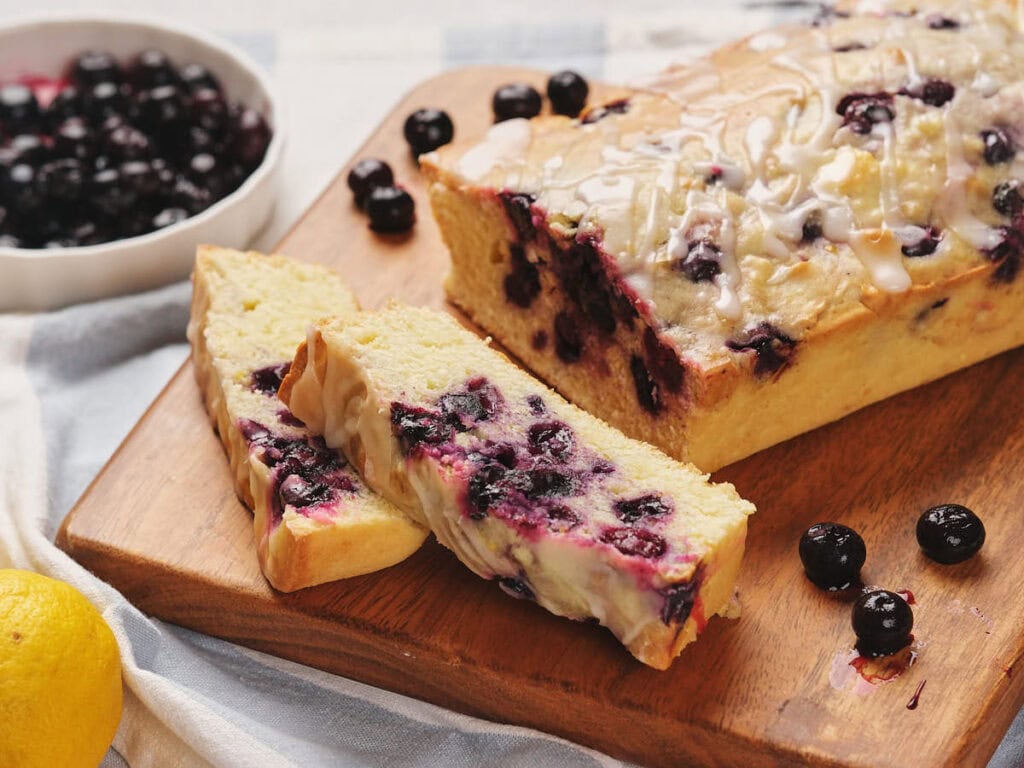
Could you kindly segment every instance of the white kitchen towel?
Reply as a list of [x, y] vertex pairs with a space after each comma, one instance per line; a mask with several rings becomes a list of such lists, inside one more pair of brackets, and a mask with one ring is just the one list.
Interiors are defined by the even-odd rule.
[[[342, 766], [346, 768], [462, 766], [556, 767], [624, 765], [618, 761], [539, 732], [485, 722], [249, 650], [148, 618], [54, 547], [51, 538], [71, 506], [187, 354], [184, 336], [190, 288], [183, 283], [155, 291], [31, 316], [0, 315], [0, 564], [34, 569], [77, 585], [103, 612], [121, 644], [127, 693], [125, 717], [105, 766], [142, 768], [176, 766]], [[785, 18], [813, 14], [815, 3], [676, 0], [635, 0], [628, 9], [609, 1], [552, 4], [544, 0], [484, 4], [462, 0], [407, 4], [252, 0], [240, 16], [237, 3], [185, 2], [176, 6], [176, 21], [212, 28], [233, 39], [271, 70], [287, 100], [286, 125], [290, 135], [277, 218], [259, 246], [271, 246], [404, 91], [441, 68], [480, 63], [517, 63], [549, 69], [571, 66], [590, 76], [619, 80], [655, 70], [676, 56], [690, 54]], [[991, 764], [993, 768], [1016, 768], [1024, 763], [1024, 723], [1020, 716]], [[156, 0], [112, 0], [133, 13], [165, 10]], [[0, 17], [22, 12], [24, 4], [0, 0]]]

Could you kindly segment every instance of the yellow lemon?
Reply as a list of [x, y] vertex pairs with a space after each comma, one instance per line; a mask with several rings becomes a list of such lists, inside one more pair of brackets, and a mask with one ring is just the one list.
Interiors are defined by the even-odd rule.
[[0, 568], [0, 766], [12, 768], [94, 768], [100, 763], [117, 729], [123, 707], [119, 652], [113, 633], [96, 609], [77, 590], [62, 582], [26, 571]]

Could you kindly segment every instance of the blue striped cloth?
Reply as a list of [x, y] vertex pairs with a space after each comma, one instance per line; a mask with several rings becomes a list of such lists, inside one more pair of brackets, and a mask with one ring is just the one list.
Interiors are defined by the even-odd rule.
[[[104, 766], [381, 766], [419, 768], [430, 766], [587, 767], [624, 765], [619, 761], [535, 731], [485, 722], [243, 648], [146, 617], [56, 549], [51, 542], [59, 522], [188, 353], [184, 336], [190, 292], [183, 282], [154, 291], [35, 315], [0, 314], [0, 421], [6, 428], [0, 449], [0, 564], [36, 569], [75, 584], [102, 609], [122, 647], [126, 685], [126, 715]], [[255, 0], [240, 20], [234, 4], [187, 7], [177, 22], [193, 22], [229, 36], [272, 72], [287, 100], [286, 126], [291, 138], [277, 218], [256, 246], [272, 245], [399, 96], [424, 77], [448, 67], [487, 63], [517, 63], [545, 69], [572, 67], [589, 76], [618, 80], [658, 69], [677, 56], [692, 55], [730, 38], [813, 12], [815, 3], [637, 1], [626, 16], [610, 2], [588, 3], [589, 12], [536, 0], [507, 4], [468, 4], [448, 0], [396, 10], [351, 2], [282, 4]], [[1020, 716], [990, 766], [1004, 768], [1024, 765], [1024, 722]], [[162, 8], [151, 0], [132, 5], [135, 12]], [[0, 17], [22, 8], [1, 0]]]

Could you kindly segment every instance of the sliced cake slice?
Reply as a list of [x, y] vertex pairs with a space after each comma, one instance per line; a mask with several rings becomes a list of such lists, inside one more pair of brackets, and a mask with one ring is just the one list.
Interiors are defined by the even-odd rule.
[[663, 670], [703, 628], [708, 617], [729, 609], [744, 546], [747, 516], [755, 510], [729, 484], [710, 485], [706, 475], [624, 435], [570, 404], [440, 312], [396, 306], [350, 320], [326, 320], [312, 327], [279, 391], [284, 402], [332, 447], [341, 447], [369, 485], [426, 526], [477, 575], [496, 580], [513, 596], [533, 599], [553, 613], [577, 619], [597, 618], [643, 663]]
[[188, 331], [195, 374], [209, 413], [229, 458], [237, 494], [253, 512], [260, 567], [270, 584], [284, 592], [373, 571], [398, 563], [418, 549], [429, 532], [368, 489], [344, 457], [305, 427], [275, 395], [295, 351], [313, 320], [328, 315], [353, 317], [358, 309], [355, 299], [337, 276], [325, 269], [276, 256], [204, 246], [198, 250], [193, 277], [194, 290]]

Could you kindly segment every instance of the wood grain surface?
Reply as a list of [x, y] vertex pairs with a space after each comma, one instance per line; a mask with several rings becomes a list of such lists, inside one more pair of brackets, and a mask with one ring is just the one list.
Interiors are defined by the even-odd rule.
[[[484, 718], [538, 728], [649, 766], [984, 766], [1024, 700], [1024, 669], [1014, 675], [1024, 639], [1024, 531], [1019, 524], [1024, 491], [1020, 460], [1024, 450], [1024, 352], [1017, 350], [850, 416], [716, 473], [757, 505], [740, 582], [743, 616], [739, 621], [712, 620], [705, 634], [665, 673], [642, 667], [600, 626], [572, 623], [504, 595], [495, 584], [478, 580], [432, 540], [409, 560], [383, 572], [283, 595], [270, 589], [258, 570], [250, 515], [232, 493], [227, 464], [204, 412], [188, 364], [177, 374], [71, 512], [59, 534], [60, 546], [150, 614], [210, 634]], [[368, 308], [395, 296], [409, 303], [443, 306], [441, 283], [448, 260], [429, 212], [423, 183], [400, 135], [404, 117], [420, 105], [446, 108], [463, 136], [481, 132], [489, 124], [490, 93], [503, 82], [523, 79], [543, 84], [541, 73], [476, 67], [445, 74], [420, 86], [400, 103], [356, 157], [385, 157], [417, 201], [418, 223], [409, 237], [377, 237], [354, 208], [342, 172], [281, 244], [282, 253], [337, 267]], [[918, 662], [899, 678], [861, 693], [840, 687], [835, 672], [850, 671], [840, 656], [853, 645], [849, 602], [815, 590], [803, 576], [795, 545], [809, 524], [827, 518], [858, 528], [868, 545], [865, 583], [914, 591]], [[918, 553], [914, 525], [924, 507], [943, 502], [966, 503], [984, 519], [989, 537], [979, 557], [959, 566], [939, 566]], [[905, 705], [924, 679], [920, 705], [911, 711]]]

